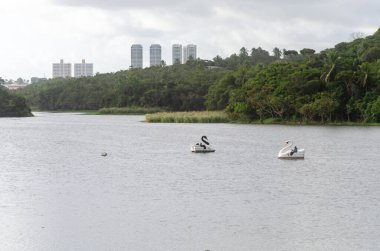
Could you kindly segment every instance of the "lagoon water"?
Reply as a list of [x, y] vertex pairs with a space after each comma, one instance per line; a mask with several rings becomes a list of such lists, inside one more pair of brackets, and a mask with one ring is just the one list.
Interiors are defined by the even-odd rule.
[[[103, 116], [62, 113], [37, 113], [31, 118], [0, 118], [0, 250], [212, 250], [380, 250], [380, 127], [343, 127], [215, 124], [157, 124], [143, 123], [144, 116]], [[278, 160], [276, 156], [284, 141], [292, 138], [299, 148], [306, 148], [306, 158], [302, 160]], [[202, 135], [207, 135], [216, 152], [207, 154], [190, 153], [190, 144], [198, 141]], [[105, 158], [100, 154], [104, 152], [109, 153]]]

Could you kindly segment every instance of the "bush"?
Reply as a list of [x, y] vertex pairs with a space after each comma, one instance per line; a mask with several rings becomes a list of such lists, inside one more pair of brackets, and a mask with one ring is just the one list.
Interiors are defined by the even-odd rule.
[[375, 101], [369, 104], [368, 105], [366, 111], [365, 110], [365, 115], [366, 121], [375, 122], [380, 122], [380, 97], [378, 97]]

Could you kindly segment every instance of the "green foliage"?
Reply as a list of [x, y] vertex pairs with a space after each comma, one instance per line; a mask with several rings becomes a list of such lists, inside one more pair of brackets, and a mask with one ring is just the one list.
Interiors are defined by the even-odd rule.
[[18, 91], [22, 95], [27, 98], [28, 104], [41, 110], [97, 110], [101, 108], [114, 107], [161, 107], [167, 110], [179, 111], [204, 110], [205, 106], [206, 95], [211, 84], [222, 76], [226, 70], [222, 69], [209, 69], [205, 66], [206, 62], [192, 60], [192, 62], [182, 65], [155, 67], [144, 69], [135, 69], [109, 74], [99, 74], [93, 77], [62, 79], [52, 79], [38, 84], [34, 84]]
[[210, 88], [207, 95], [206, 105], [208, 109], [213, 110], [221, 110], [225, 108], [228, 104], [229, 100], [230, 92], [231, 89], [234, 89], [236, 79], [232, 73], [228, 74], [226, 74], [223, 78], [219, 80], [213, 85]]
[[376, 100], [368, 104], [368, 105], [365, 111], [365, 121], [376, 122], [380, 122], [380, 95]]
[[313, 49], [305, 48], [301, 50], [300, 49], [300, 54], [305, 56], [306, 55], [311, 55], [315, 53], [315, 50]]
[[320, 121], [324, 123], [334, 121], [362, 121], [375, 122], [379, 121], [380, 69], [380, 35], [379, 31], [373, 36], [355, 40], [350, 43], [339, 43], [333, 49], [329, 49], [316, 54], [314, 50], [304, 48], [299, 56], [297, 51], [283, 49], [284, 60], [278, 60], [280, 54], [278, 49], [274, 50], [277, 61], [257, 67], [250, 64], [244, 72], [248, 72], [242, 84], [237, 84], [237, 75], [238, 69], [225, 75], [222, 79], [217, 81], [210, 87], [206, 102], [209, 109], [225, 109], [233, 119], [246, 118], [253, 120], [268, 121]]
[[370, 49], [364, 52], [362, 56], [362, 60], [365, 61], [369, 62], [373, 62], [379, 59], [380, 57], [380, 48], [370, 48]]
[[29, 107], [26, 105], [25, 98], [15, 95], [10, 94], [7, 90], [0, 88], [0, 117], [18, 117], [33, 116]]
[[247, 66], [252, 66], [260, 64], [268, 64], [277, 60], [281, 58], [282, 52], [277, 48], [273, 49], [274, 56], [270, 56], [268, 51], [265, 50], [260, 47], [251, 49], [250, 54], [245, 47], [242, 47], [239, 52], [239, 55], [233, 54], [229, 57], [222, 59], [219, 55], [213, 59], [213, 65], [221, 67], [225, 67], [225, 68], [234, 70], [238, 68], [239, 66], [243, 64]]

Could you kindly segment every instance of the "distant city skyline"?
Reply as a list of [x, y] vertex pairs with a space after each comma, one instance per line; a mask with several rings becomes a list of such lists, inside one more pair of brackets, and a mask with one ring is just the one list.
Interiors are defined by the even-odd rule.
[[317, 51], [333, 47], [336, 43], [352, 41], [351, 33], [362, 32], [367, 35], [371, 35], [379, 28], [380, 20], [379, 10], [380, 5], [377, 0], [356, 1], [352, 0], [324, 0], [311, 2], [296, 0], [271, 0], [265, 1], [253, 0], [249, 1], [241, 0], [179, 1], [175, 3], [171, 0], [153, 1], [112, 0], [104, 1], [76, 0], [5, 0], [0, 2], [2, 17], [0, 24], [3, 37], [0, 47], [0, 78], [9, 79], [40, 77], [52, 78], [51, 64], [61, 58], [73, 63], [82, 58], [90, 59], [96, 66], [95, 72], [105, 73], [128, 69], [131, 64], [130, 44], [140, 43], [145, 49], [143, 53], [143, 67], [149, 67], [149, 45], [154, 44], [161, 44], [162, 58], [168, 64], [172, 63], [172, 45], [193, 43], [198, 46], [197, 57], [211, 60], [218, 55], [224, 58], [238, 52], [242, 46], [250, 49], [260, 47], [271, 53], [274, 47], [298, 51], [304, 48], [311, 48]]
[[[162, 56], [162, 48], [160, 44], [151, 44], [149, 48], [149, 63], [149, 67], [160, 65], [164, 62], [167, 65], [172, 65], [176, 63], [186, 63], [190, 58], [197, 59], [197, 46], [193, 44], [190, 44], [183, 46], [180, 44], [172, 44], [171, 56], [172, 60], [171, 64], [166, 60]], [[131, 63], [130, 68], [144, 68], [148, 66], [144, 66], [144, 47], [140, 44], [133, 44], [131, 47]]]

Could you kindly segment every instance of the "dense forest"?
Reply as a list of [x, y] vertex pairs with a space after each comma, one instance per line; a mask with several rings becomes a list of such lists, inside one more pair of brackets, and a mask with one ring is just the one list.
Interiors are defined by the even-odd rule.
[[274, 48], [271, 53], [259, 47], [249, 50], [242, 48], [238, 53], [224, 59], [218, 56], [211, 61], [203, 60], [191, 60], [182, 65], [152, 67], [144, 69], [134, 69], [84, 78], [54, 79], [38, 84], [34, 84], [17, 92], [25, 97], [29, 105], [42, 110], [95, 109], [106, 107], [126, 107], [130, 106], [149, 107], [159, 107], [171, 111], [224, 110], [234, 119], [246, 121], [272, 119], [278, 121], [318, 121], [322, 122], [339, 121], [380, 122], [380, 28], [375, 34], [348, 42], [339, 43], [334, 48], [330, 48], [317, 53], [312, 49], [306, 48], [299, 51]]
[[31, 110], [30, 109], [26, 104], [25, 98], [15, 95], [9, 93], [6, 89], [6, 88], [0, 85], [0, 117], [17, 117], [32, 116]]
[[97, 109], [105, 107], [126, 107], [130, 106], [145, 107], [161, 107], [170, 111], [205, 110], [205, 101], [208, 90], [212, 84], [222, 77], [225, 71], [224, 69], [209, 70], [205, 67], [205, 63], [200, 61], [192, 61], [184, 65], [164, 66], [160, 66], [143, 69], [133, 69], [114, 73], [102, 74], [98, 74], [94, 77], [90, 77], [63, 79], [53, 79], [37, 84], [31, 85], [16, 92], [26, 97], [31, 106], [43, 110], [70, 110]]

